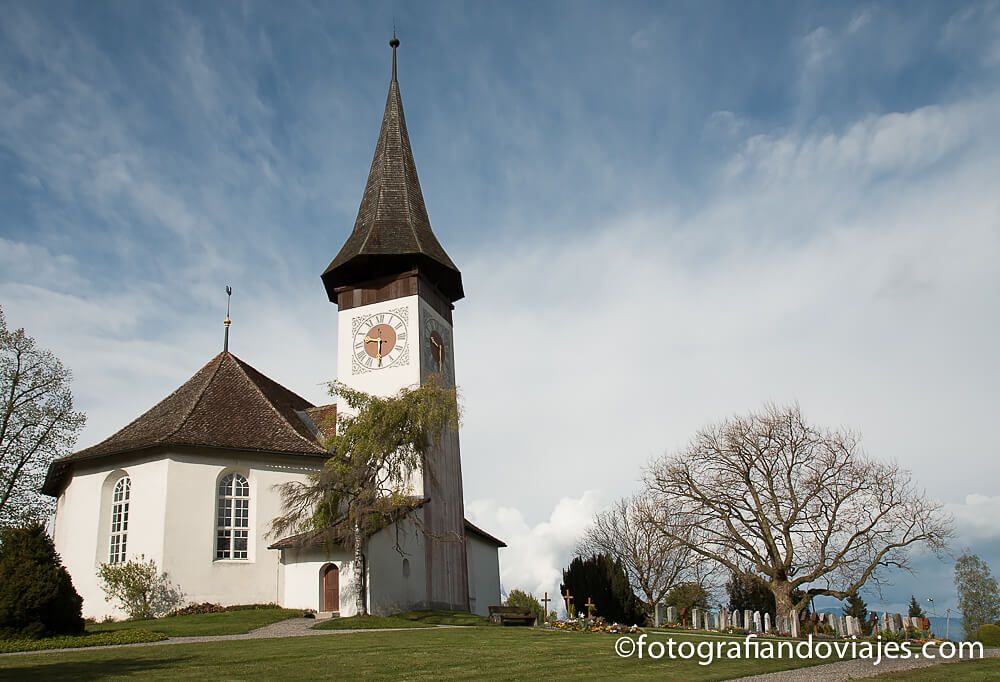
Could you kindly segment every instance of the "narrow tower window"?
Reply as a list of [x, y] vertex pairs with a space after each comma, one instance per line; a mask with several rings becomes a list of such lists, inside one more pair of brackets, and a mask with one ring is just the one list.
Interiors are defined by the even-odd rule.
[[109, 563], [113, 564], [126, 561], [126, 553], [130, 491], [130, 478], [126, 476], [118, 480], [113, 490], [111, 520], [110, 537]]
[[216, 559], [227, 559], [244, 560], [248, 559], [249, 501], [249, 486], [247, 480], [237, 472], [223, 477], [218, 485]]

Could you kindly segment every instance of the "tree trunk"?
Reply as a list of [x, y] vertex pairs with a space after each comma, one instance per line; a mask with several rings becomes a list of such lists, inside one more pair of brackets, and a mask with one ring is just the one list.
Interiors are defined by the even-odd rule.
[[354, 555], [353, 568], [356, 591], [356, 611], [357, 615], [367, 615], [366, 585], [363, 555], [362, 548], [362, 536], [359, 522], [355, 522], [353, 530], [354, 538]]
[[792, 587], [789, 582], [782, 580], [776, 580], [771, 583], [771, 589], [775, 599], [776, 612], [775, 616], [788, 618], [791, 614], [793, 608], [792, 591]]

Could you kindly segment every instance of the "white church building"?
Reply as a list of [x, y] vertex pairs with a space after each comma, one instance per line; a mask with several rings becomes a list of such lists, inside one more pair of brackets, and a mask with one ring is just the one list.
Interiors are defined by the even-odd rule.
[[[324, 443], [336, 427], [337, 405], [315, 406], [228, 352], [228, 346], [174, 392], [105, 441], [52, 462], [42, 490], [57, 499], [54, 529], [55, 544], [83, 600], [85, 617], [122, 616], [105, 598], [97, 577], [98, 566], [144, 556], [155, 561], [190, 601], [229, 605], [263, 603], [350, 615], [355, 612], [353, 552], [309, 534], [277, 539], [269, 535], [271, 521], [281, 513], [280, 483], [303, 480], [329, 457]], [[375, 153], [353, 232], [321, 277], [330, 300], [338, 306], [337, 377], [351, 388], [386, 396], [435, 376], [450, 386], [455, 382], [452, 321], [453, 303], [464, 296], [460, 273], [431, 230], [410, 147], [396, 74], [396, 41], [394, 37], [391, 83]], [[488, 607], [500, 603], [499, 550], [504, 543], [465, 519], [459, 433], [448, 432], [411, 477], [411, 492], [422, 503], [410, 515], [374, 534], [363, 548], [365, 587], [370, 612], [384, 614], [414, 609], [443, 608], [487, 615]]]

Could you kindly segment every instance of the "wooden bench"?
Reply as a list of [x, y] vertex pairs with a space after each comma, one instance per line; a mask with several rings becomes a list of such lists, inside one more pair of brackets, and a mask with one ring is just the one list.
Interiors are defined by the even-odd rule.
[[504, 626], [534, 626], [537, 622], [536, 614], [529, 609], [522, 607], [500, 606], [489, 606], [489, 615], [490, 621]]

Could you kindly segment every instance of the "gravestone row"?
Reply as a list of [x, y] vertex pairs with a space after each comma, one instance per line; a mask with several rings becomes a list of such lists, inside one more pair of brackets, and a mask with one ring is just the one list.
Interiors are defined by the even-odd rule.
[[[693, 629], [719, 631], [744, 630], [756, 633], [771, 633], [800, 637], [801, 625], [799, 618], [778, 615], [774, 617], [768, 612], [753, 611], [748, 609], [731, 611], [725, 607], [715, 611], [696, 607], [691, 609], [689, 623]], [[926, 618], [916, 618], [883, 612], [880, 617], [874, 613], [868, 627], [872, 634], [906, 632], [910, 627], [929, 633], [930, 625]], [[854, 616], [830, 613], [812, 614], [811, 620], [814, 625], [821, 624], [829, 628], [835, 636], [844, 638], [863, 637], [866, 629], [861, 620]], [[666, 625], [676, 625], [681, 623], [680, 613], [676, 607], [670, 605], [666, 610]]]

